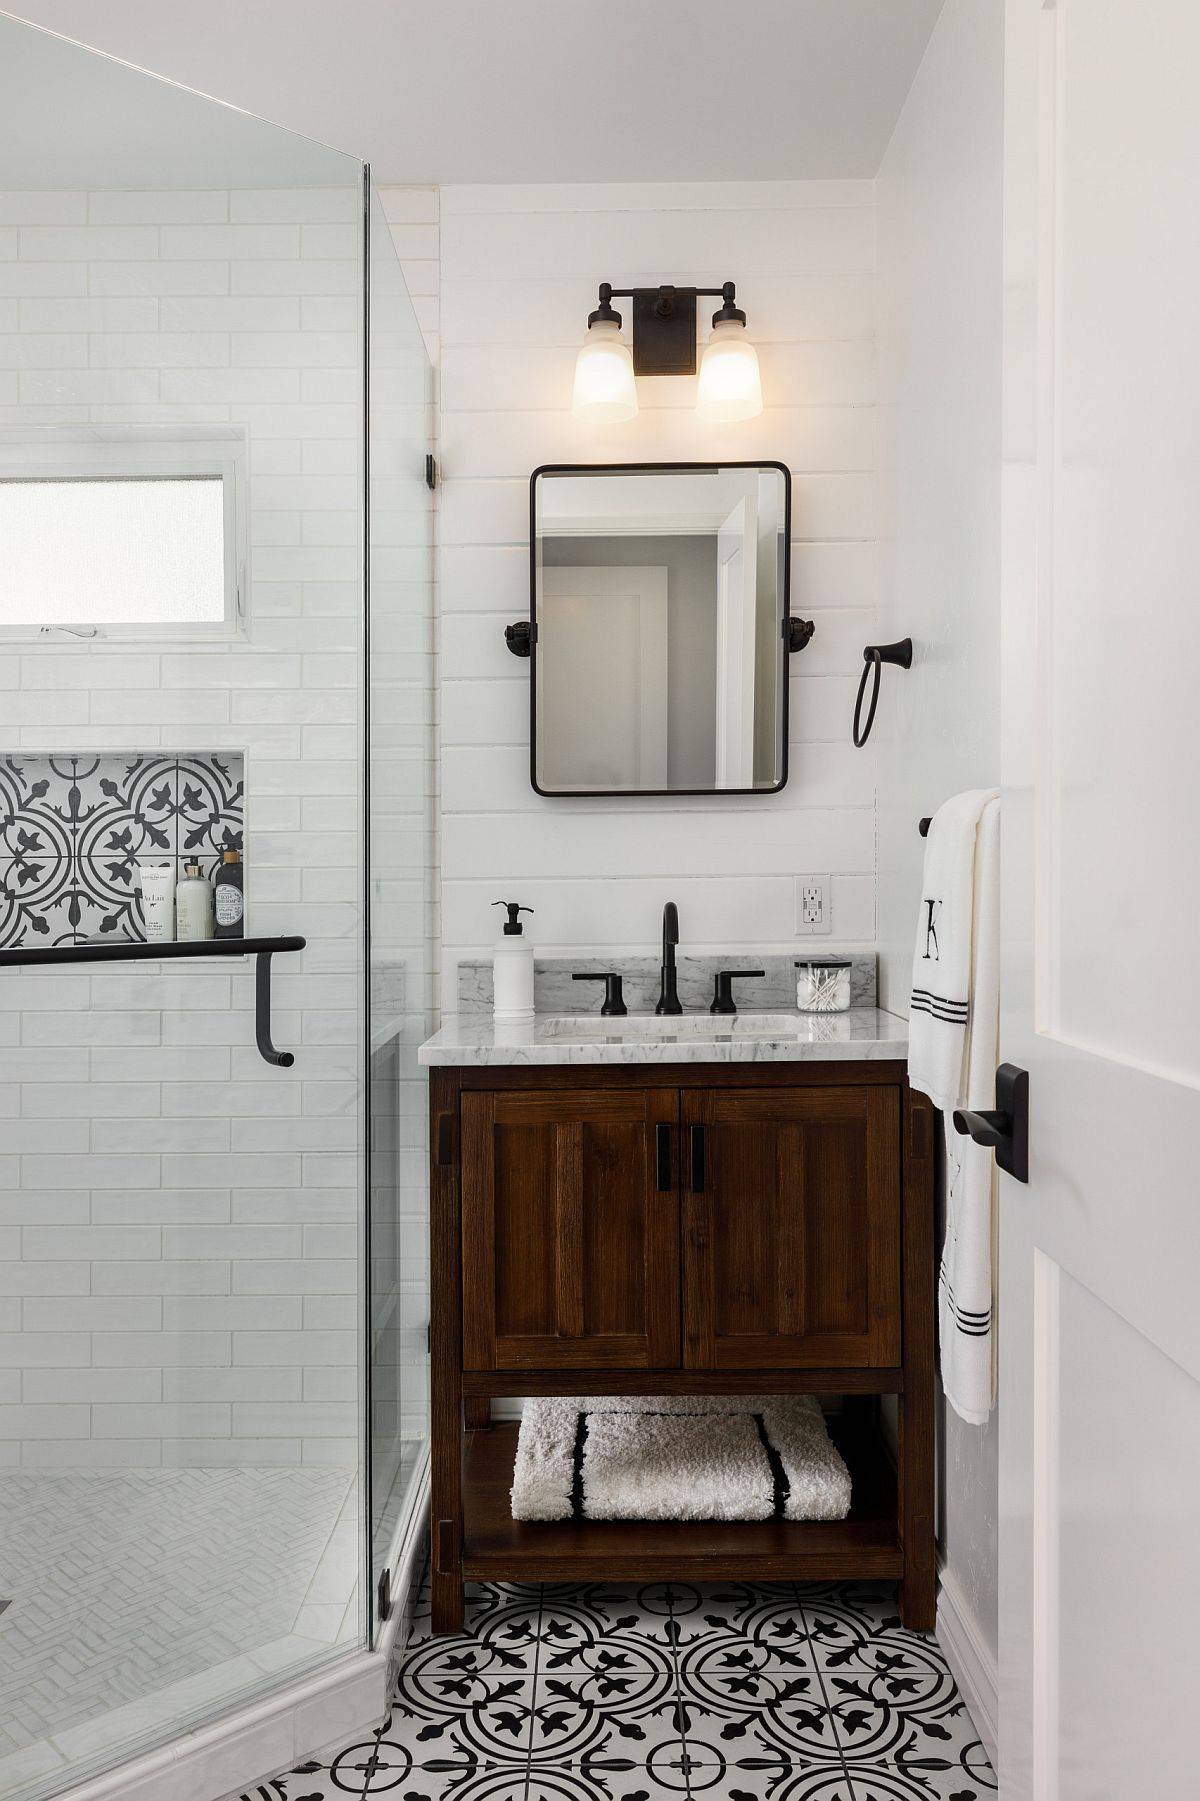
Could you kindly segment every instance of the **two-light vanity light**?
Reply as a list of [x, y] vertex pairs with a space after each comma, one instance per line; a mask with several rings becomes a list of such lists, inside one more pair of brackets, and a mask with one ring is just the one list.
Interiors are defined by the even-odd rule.
[[[696, 372], [696, 321], [698, 296], [718, 296], [723, 303], [712, 317], [712, 332], [700, 362], [696, 410], [701, 419], [717, 423], [750, 419], [763, 411], [757, 353], [745, 336], [746, 316], [735, 304], [735, 283], [726, 281], [721, 288], [644, 288], [615, 291], [607, 281], [599, 286], [599, 306], [589, 315], [588, 336], [576, 362], [572, 411], [577, 419], [613, 423], [633, 419], [638, 413], [636, 375], [690, 375]], [[633, 300], [633, 352], [621, 338], [622, 316], [611, 305], [614, 295]]]

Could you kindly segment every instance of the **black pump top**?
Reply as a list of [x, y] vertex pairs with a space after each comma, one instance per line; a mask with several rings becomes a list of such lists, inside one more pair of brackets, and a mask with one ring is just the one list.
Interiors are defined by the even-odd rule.
[[504, 935], [523, 935], [523, 928], [519, 919], [519, 914], [523, 912], [532, 913], [532, 908], [520, 906], [514, 902], [496, 901], [492, 906], [502, 906], [507, 909], [508, 917], [503, 929]]

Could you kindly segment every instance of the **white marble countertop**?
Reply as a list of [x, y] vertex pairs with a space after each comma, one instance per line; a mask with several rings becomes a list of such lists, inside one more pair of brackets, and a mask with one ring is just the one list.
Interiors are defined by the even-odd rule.
[[481, 1066], [851, 1061], [906, 1060], [909, 1030], [905, 1019], [874, 1008], [860, 1008], [837, 1014], [757, 1013], [744, 1011], [730, 1017], [695, 1014], [668, 1019], [638, 1013], [618, 1018], [541, 1015], [528, 1024], [502, 1024], [489, 1017], [463, 1016], [452, 1018], [419, 1049], [419, 1062], [425, 1066]]

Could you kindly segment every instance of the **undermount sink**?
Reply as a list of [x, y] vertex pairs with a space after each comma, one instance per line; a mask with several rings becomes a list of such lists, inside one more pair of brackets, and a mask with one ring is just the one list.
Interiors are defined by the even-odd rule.
[[800, 1015], [795, 1013], [743, 1011], [735, 1015], [697, 1015], [551, 1016], [539, 1021], [546, 1038], [618, 1037], [624, 1040], [722, 1037], [739, 1034], [756, 1037], [784, 1036], [805, 1029], [813, 1019], [838, 1017], [834, 1015]]

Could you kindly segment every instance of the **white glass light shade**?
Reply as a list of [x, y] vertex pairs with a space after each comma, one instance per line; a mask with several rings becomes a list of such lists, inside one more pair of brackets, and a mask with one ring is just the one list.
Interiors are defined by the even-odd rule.
[[762, 414], [763, 406], [758, 360], [753, 344], [747, 341], [744, 324], [730, 319], [716, 325], [703, 354], [699, 374], [696, 411], [700, 417], [713, 422], [728, 422], [748, 419]]
[[616, 423], [634, 418], [639, 410], [631, 351], [621, 340], [619, 325], [602, 320], [591, 327], [576, 362], [572, 408], [574, 418], [590, 421]]

